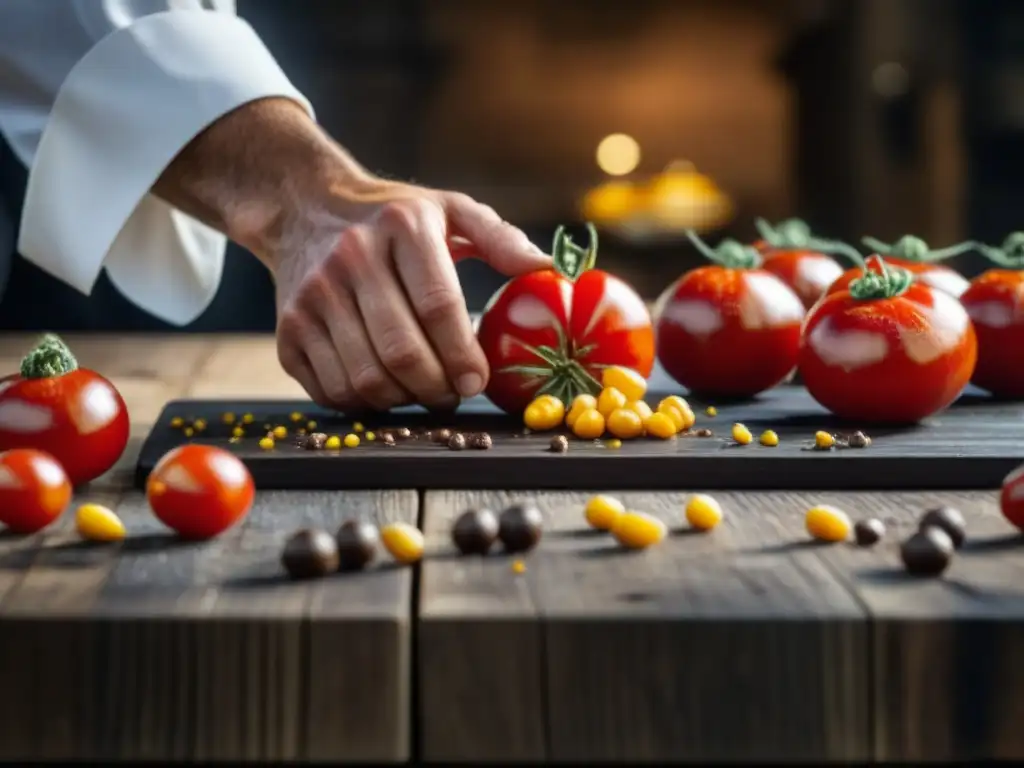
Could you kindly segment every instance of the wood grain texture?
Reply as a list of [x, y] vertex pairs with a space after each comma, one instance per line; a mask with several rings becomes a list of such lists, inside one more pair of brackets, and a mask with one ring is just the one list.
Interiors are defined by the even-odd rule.
[[0, 606], [0, 679], [3, 685], [0, 757], [14, 760], [78, 758], [97, 760], [238, 760], [253, 762], [315, 758], [336, 761], [400, 761], [408, 758], [410, 569], [382, 566], [368, 573], [313, 582], [290, 582], [283, 577], [278, 559], [283, 540], [298, 527], [315, 526], [333, 531], [347, 517], [416, 521], [415, 493], [260, 493], [246, 522], [209, 543], [182, 543], [168, 534], [148, 511], [140, 493], [128, 493], [116, 508], [129, 527], [130, 539], [115, 545], [84, 544], [66, 529], [53, 532], [33, 549], [32, 542], [0, 542], [10, 553], [14, 584], [0, 570], [0, 586], [6, 586]]
[[301, 386], [282, 369], [277, 356], [275, 336], [271, 335], [239, 335], [227, 337], [216, 337], [212, 352], [197, 372], [188, 390], [188, 397], [228, 399], [252, 397], [263, 398], [302, 398], [306, 396]]
[[669, 541], [647, 552], [625, 554], [605, 535], [588, 532], [581, 514], [588, 493], [535, 493], [548, 524], [541, 547], [525, 558], [527, 573], [516, 576], [507, 557], [456, 558], [448, 539], [452, 520], [467, 507], [486, 506], [499, 510], [514, 499], [505, 493], [431, 492], [426, 495], [424, 526], [431, 553], [421, 570], [418, 654], [421, 740], [424, 760], [493, 760], [656, 761], [865, 760], [870, 752], [868, 625], [861, 605], [813, 549], [803, 544], [802, 526], [756, 496], [722, 494], [730, 517], [710, 535], [691, 535], [682, 530], [682, 494], [621, 494], [627, 505], [658, 515], [674, 529]]
[[[913, 494], [822, 494], [821, 499], [841, 506], [854, 516], [876, 516], [888, 522], [888, 537], [870, 551], [846, 547], [823, 549], [822, 556], [850, 583], [873, 618], [874, 707], [878, 761], [947, 761], [1024, 760], [1024, 733], [1019, 726], [1024, 718], [1024, 664], [1019, 656], [1024, 639], [1024, 537], [1001, 516], [996, 492], [920, 493]], [[942, 579], [921, 579], [906, 575], [899, 558], [899, 542], [915, 530], [922, 512], [945, 503], [959, 508], [968, 522], [968, 539]]]

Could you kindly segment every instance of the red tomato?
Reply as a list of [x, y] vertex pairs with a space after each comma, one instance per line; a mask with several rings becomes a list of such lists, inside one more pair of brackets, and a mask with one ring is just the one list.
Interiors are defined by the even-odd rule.
[[568, 403], [577, 393], [598, 391], [602, 368], [613, 365], [631, 368], [645, 377], [650, 376], [654, 359], [654, 338], [650, 314], [642, 298], [625, 282], [604, 271], [593, 269], [597, 245], [596, 234], [590, 226], [591, 245], [587, 250], [579, 247], [559, 227], [553, 249], [554, 269], [543, 270], [516, 277], [499, 289], [485, 307], [477, 330], [478, 338], [490, 364], [491, 375], [485, 394], [507, 413], [521, 412], [538, 394], [551, 393]]
[[109, 470], [122, 455], [129, 439], [130, 428], [127, 408], [120, 394], [108, 380], [93, 371], [79, 367], [73, 355], [57, 337], [49, 335], [23, 360], [21, 372], [0, 380], [0, 450], [24, 447], [39, 449], [52, 455], [60, 462], [73, 485], [79, 485], [94, 479]]
[[[969, 284], [965, 278], [953, 269], [936, 263], [918, 262], [886, 256], [885, 265], [901, 267], [912, 273], [916, 280], [958, 298], [963, 294]], [[829, 286], [826, 292], [830, 294], [847, 290], [850, 284], [864, 273], [860, 267], [855, 267], [844, 272]], [[877, 254], [873, 254], [866, 259], [867, 266], [870, 271], [881, 274], [881, 269], [879, 263], [883, 258]]]
[[[782, 382], [796, 366], [801, 324], [805, 315], [805, 307], [797, 294], [775, 275], [756, 266], [760, 259], [755, 250], [727, 240], [713, 251], [695, 238], [691, 238], [706, 256], [721, 263], [697, 268], [685, 274], [669, 287], [658, 300], [655, 309], [658, 359], [666, 371], [680, 384], [699, 394], [742, 397], [755, 395]], [[735, 258], [723, 256], [728, 248]]]
[[806, 308], [810, 308], [843, 272], [842, 267], [822, 249], [824, 243], [813, 237], [809, 226], [800, 220], [792, 219], [784, 221], [773, 227], [765, 219], [758, 219], [755, 225], [763, 238], [752, 245], [763, 257], [762, 268], [776, 275], [800, 297]]
[[978, 358], [972, 381], [977, 386], [999, 397], [1012, 398], [1024, 398], [1024, 355], [1020, 354], [1024, 346], [1024, 271], [1005, 269], [992, 269], [975, 278], [959, 299], [973, 322], [978, 341]]
[[58, 519], [70, 502], [72, 495], [72, 486], [64, 470], [54, 457], [42, 451], [28, 448], [18, 448], [0, 453], [0, 522], [16, 533], [29, 534], [43, 529]]
[[1009, 522], [1020, 530], [1024, 531], [1024, 465], [1022, 465], [1006, 476], [1002, 484], [1000, 498], [1000, 505], [1002, 513]]
[[977, 343], [972, 324], [963, 307], [949, 294], [913, 280], [904, 272], [900, 288], [866, 295], [856, 290], [865, 284], [855, 282], [850, 289], [824, 297], [809, 313], [802, 338], [799, 370], [807, 390], [819, 403], [840, 417], [869, 422], [914, 423], [950, 405], [959, 395], [972, 375], [977, 355]]
[[255, 491], [253, 480], [247, 468], [236, 456], [222, 449], [208, 445], [188, 444], [171, 450], [160, 459], [147, 480], [146, 493], [150, 506], [158, 519], [185, 539], [208, 539], [224, 532], [247, 514], [253, 502]]

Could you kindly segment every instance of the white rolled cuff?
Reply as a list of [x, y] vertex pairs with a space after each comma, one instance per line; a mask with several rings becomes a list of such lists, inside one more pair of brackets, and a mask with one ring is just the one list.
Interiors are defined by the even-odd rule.
[[168, 323], [185, 326], [206, 310], [220, 285], [227, 238], [150, 194], [150, 189], [180, 150], [205, 128], [230, 111], [256, 99], [271, 97], [292, 98], [313, 115], [311, 105], [288, 79], [250, 25], [233, 15], [203, 11], [170, 11], [144, 17], [104, 38], [77, 63], [60, 88], [30, 171], [18, 244], [20, 253], [35, 265], [87, 295], [105, 266], [111, 280], [130, 301]]

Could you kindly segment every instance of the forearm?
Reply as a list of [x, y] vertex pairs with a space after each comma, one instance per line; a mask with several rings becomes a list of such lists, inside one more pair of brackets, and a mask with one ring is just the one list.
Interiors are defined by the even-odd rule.
[[222, 117], [192, 140], [163, 172], [152, 191], [173, 206], [218, 230], [249, 250], [269, 267], [286, 230], [301, 216], [324, 212], [341, 217], [375, 198], [382, 188], [390, 185], [367, 171], [345, 150], [325, 134], [300, 105], [286, 98], [272, 98], [251, 102]]

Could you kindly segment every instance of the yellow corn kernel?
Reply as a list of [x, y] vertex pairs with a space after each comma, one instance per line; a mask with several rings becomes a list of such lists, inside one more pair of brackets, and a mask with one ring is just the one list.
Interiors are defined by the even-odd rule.
[[587, 503], [584, 512], [585, 518], [588, 524], [595, 529], [608, 531], [612, 529], [616, 520], [626, 511], [622, 502], [611, 496], [601, 494], [593, 496]]
[[250, 413], [247, 413], [242, 415], [242, 422], [245, 424], [249, 424], [253, 423], [254, 419], [254, 415]]
[[359, 433], [363, 432], [365, 428], [361, 422], [355, 422], [352, 427], [354, 432]]
[[273, 437], [269, 436], [265, 436], [259, 440], [259, 447], [264, 450], [272, 450], [275, 446], [275, 442]]
[[723, 520], [723, 511], [718, 501], [709, 495], [703, 494], [694, 494], [687, 502], [685, 509], [685, 515], [688, 522], [694, 529], [705, 531], [711, 530]]
[[222, 422], [227, 425], [235, 424], [236, 419], [235, 414], [231, 412], [227, 412], [222, 415]]
[[374, 441], [376, 440], [376, 436], [374, 432], [370, 431], [367, 431], [364, 436], [367, 441]]
[[575, 419], [584, 411], [597, 408], [597, 399], [593, 395], [585, 394], [579, 394], [573, 400], [566, 416], [566, 425], [571, 428]]
[[643, 400], [636, 400], [627, 403], [626, 408], [636, 413], [641, 419], [641, 423], [645, 424], [647, 420], [653, 413], [653, 411], [649, 405]]
[[291, 421], [296, 423], [302, 421], [304, 417], [302, 413], [298, 412], [293, 412], [290, 416]]
[[565, 415], [564, 404], [559, 400], [551, 396], [541, 396], [530, 403], [524, 411], [524, 423], [527, 428], [536, 431], [544, 431], [554, 429], [562, 425]]
[[192, 426], [196, 432], [200, 432], [204, 430], [207, 426], [206, 419], [198, 418], [193, 421]]
[[835, 507], [828, 505], [819, 505], [812, 508], [806, 513], [805, 522], [807, 532], [814, 538], [822, 541], [833, 542], [840, 542], [845, 540], [849, 537], [852, 527], [849, 517], [842, 511]]
[[395, 523], [384, 526], [380, 531], [381, 542], [385, 548], [396, 561], [405, 564], [411, 564], [419, 561], [422, 557], [424, 549], [424, 537], [421, 531], [414, 526], [406, 523]]
[[574, 434], [578, 437], [584, 439], [596, 439], [601, 437], [604, 433], [606, 424], [604, 416], [596, 409], [589, 409], [582, 412], [576, 419], [571, 428]]
[[747, 445], [751, 443], [753, 439], [752, 433], [750, 431], [745, 425], [738, 423], [733, 425], [732, 430], [732, 438], [734, 442], [740, 445]]
[[517, 574], [521, 574], [525, 573], [527, 569], [524, 561], [520, 560], [513, 561], [512, 568], [513, 572]]
[[619, 391], [630, 401], [635, 401], [643, 398], [647, 390], [647, 383], [643, 376], [636, 371], [622, 366], [611, 366], [603, 370], [601, 382], [603, 388], [613, 388]]
[[305, 429], [309, 431], [315, 430], [317, 426], [317, 422], [315, 420], [311, 420], [306, 423]]
[[627, 404], [627, 398], [623, 393], [617, 389], [612, 387], [607, 387], [602, 390], [597, 399], [597, 410], [606, 418], [613, 411], [617, 409], [622, 408]]
[[272, 436], [276, 439], [282, 439], [286, 438], [288, 433], [286, 427], [282, 426], [276, 426], [272, 431]]
[[822, 450], [827, 450], [832, 448], [835, 444], [835, 439], [833, 435], [825, 431], [819, 431], [815, 433], [815, 448]]
[[651, 515], [641, 512], [633, 512], [627, 511], [617, 518], [611, 530], [612, 534], [621, 546], [633, 549], [643, 549], [660, 542], [667, 536], [667, 527], [663, 521]]
[[622, 439], [632, 439], [640, 436], [644, 430], [643, 422], [640, 416], [633, 410], [626, 408], [618, 408], [610, 413], [607, 417], [606, 424], [607, 430], [616, 437]]
[[181, 428], [184, 424], [184, 420], [181, 416], [177, 416], [170, 419], [170, 426], [173, 428]]
[[605, 443], [605, 447], [609, 449], [618, 449], [622, 447], [622, 443], [621, 439], [617, 438], [610, 438]]
[[232, 437], [239, 438], [244, 437], [245, 433], [244, 428], [237, 426], [232, 429]]
[[661, 439], [669, 439], [673, 437], [677, 434], [675, 423], [670, 416], [662, 412], [658, 412], [653, 414], [647, 421], [645, 426], [648, 435]]
[[325, 441], [324, 447], [328, 450], [339, 450], [342, 446], [341, 438], [337, 435], [333, 435], [328, 437]]
[[361, 441], [359, 436], [354, 433], [350, 433], [345, 436], [343, 441], [345, 447], [352, 448], [358, 447]]
[[775, 431], [771, 430], [766, 430], [759, 438], [761, 445], [768, 447], [775, 447], [779, 445], [779, 437]]
[[676, 395], [664, 397], [657, 405], [656, 411], [665, 406], [671, 406], [676, 408], [683, 412], [688, 410], [692, 410], [688, 402], [680, 396]]
[[194, 430], [190, 425], [189, 427], [185, 427], [183, 430], [183, 435], [186, 437], [192, 437], [194, 434]]
[[84, 538], [89, 540], [106, 542], [123, 540], [127, 534], [124, 524], [114, 512], [106, 507], [96, 504], [88, 503], [80, 506], [76, 511], [75, 522], [78, 533]]
[[717, 416], [717, 409], [713, 406], [708, 406], [705, 410], [706, 416], [713, 417]]

